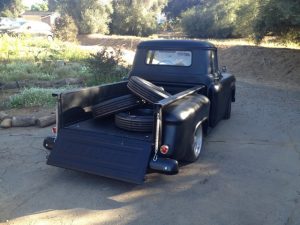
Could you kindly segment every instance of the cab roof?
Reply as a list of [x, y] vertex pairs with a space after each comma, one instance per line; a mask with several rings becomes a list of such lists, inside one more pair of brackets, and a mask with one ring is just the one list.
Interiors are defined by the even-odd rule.
[[140, 48], [147, 48], [151, 47], [158, 48], [192, 48], [211, 49], [216, 49], [215, 45], [212, 44], [212, 43], [204, 41], [192, 40], [153, 40], [149, 41], [144, 41], [140, 43], [137, 47]]

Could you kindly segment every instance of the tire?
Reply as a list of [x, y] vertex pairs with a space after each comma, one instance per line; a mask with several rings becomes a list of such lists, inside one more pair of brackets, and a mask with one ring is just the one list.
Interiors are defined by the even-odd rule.
[[131, 94], [127, 95], [126, 95], [111, 99], [106, 101], [100, 102], [100, 103], [93, 106], [92, 105], [92, 110], [94, 118], [99, 118], [113, 114], [122, 111], [131, 109], [137, 107], [142, 103], [141, 99], [140, 99], [135, 96]]
[[231, 115], [231, 103], [232, 105], [231, 99], [232, 99], [230, 94], [226, 109], [225, 113], [223, 118], [226, 120], [230, 119]]
[[201, 123], [195, 127], [195, 130], [193, 134], [194, 135], [190, 147], [186, 153], [183, 159], [184, 161], [188, 162], [192, 162], [196, 161], [199, 157], [203, 146], [203, 128]]
[[137, 109], [130, 111], [126, 112], [122, 112], [115, 115], [115, 125], [119, 128], [129, 131], [140, 132], [151, 132], [153, 128], [153, 110], [149, 109]]
[[162, 89], [164, 88], [162, 88], [157, 86], [148, 81], [145, 80], [139, 77], [133, 76], [132, 76], [129, 81], [127, 85], [127, 86], [132, 92], [148, 102], [153, 104], [163, 99], [167, 98], [172, 95]]

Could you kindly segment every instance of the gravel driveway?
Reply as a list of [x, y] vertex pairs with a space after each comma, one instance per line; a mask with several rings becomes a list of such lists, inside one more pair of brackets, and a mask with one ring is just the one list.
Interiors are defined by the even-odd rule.
[[43, 129], [35, 128], [0, 130], [0, 223], [7, 224], [37, 225], [42, 224], [76, 225], [81, 224], [91, 225], [102, 224], [141, 224], [234, 225], [300, 225], [300, 90], [286, 90], [275, 87], [238, 81], [237, 86], [237, 101], [233, 106], [231, 119], [220, 123], [206, 138], [205, 149], [200, 159], [195, 163], [181, 167], [179, 175], [169, 176], [158, 174], [148, 174], [145, 184], [139, 186], [82, 173], [52, 167], [45, 165], [47, 152], [42, 147], [43, 137], [50, 134], [49, 128]]

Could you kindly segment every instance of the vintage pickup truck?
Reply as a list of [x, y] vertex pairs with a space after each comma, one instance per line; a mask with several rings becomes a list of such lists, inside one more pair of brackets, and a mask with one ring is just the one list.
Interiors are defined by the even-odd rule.
[[145, 174], [150, 170], [168, 174], [175, 174], [179, 171], [178, 162], [182, 161], [191, 162], [196, 161], [200, 155], [203, 144], [203, 136], [221, 120], [230, 118], [231, 110], [231, 103], [235, 101], [235, 77], [227, 72], [225, 67], [220, 71], [218, 67], [217, 48], [209, 42], [190, 40], [155, 40], [142, 42], [138, 45], [132, 69], [128, 77], [121, 82], [69, 91], [54, 95], [57, 99], [57, 120], [55, 137], [47, 137], [44, 141], [44, 147], [51, 150], [46, 164], [86, 172], [111, 178], [134, 183], [142, 183], [145, 178]]

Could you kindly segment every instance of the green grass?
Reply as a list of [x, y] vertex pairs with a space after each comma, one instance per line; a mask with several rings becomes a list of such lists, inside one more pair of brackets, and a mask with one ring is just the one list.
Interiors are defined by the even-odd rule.
[[0, 82], [22, 81], [25, 80], [28, 82], [33, 81], [46, 81], [57, 80], [67, 78], [82, 78], [87, 86], [96, 85], [109, 82], [119, 81], [127, 72], [126, 68], [119, 70], [118, 61], [111, 62], [111, 58], [101, 58], [92, 65], [89, 61], [94, 59], [89, 52], [85, 50], [81, 50], [79, 45], [72, 43], [66, 43], [59, 41], [50, 41], [40, 38], [18, 37], [11, 37], [7, 35], [0, 36]]
[[9, 108], [17, 108], [32, 107], [36, 106], [47, 107], [52, 107], [54, 106], [56, 102], [56, 98], [52, 97], [52, 93], [58, 93], [63, 91], [67, 89], [63, 88], [65, 89], [54, 89], [34, 88], [29, 88], [21, 91], [21, 92], [10, 97], [8, 102], [7, 105]]
[[36, 61], [50, 60], [80, 61], [89, 58], [89, 54], [87, 51], [81, 50], [77, 44], [73, 43], [67, 43], [56, 40], [54, 41], [49, 41], [46, 39], [35, 37], [11, 37], [5, 34], [5, 35], [0, 36], [0, 60], [3, 61], [18, 60], [33, 61], [38, 62]]
[[[88, 78], [89, 76], [85, 63], [91, 56], [88, 51], [81, 50], [78, 45], [70, 43], [65, 43], [58, 41], [53, 41], [49, 42], [48, 40], [40, 38], [18, 37], [11, 37], [7, 35], [2, 35], [0, 38], [0, 82], [4, 82], [26, 80], [53, 80], [71, 77], [83, 77]], [[63, 64], [65, 61], [65, 65], [59, 65], [58, 63]]]

